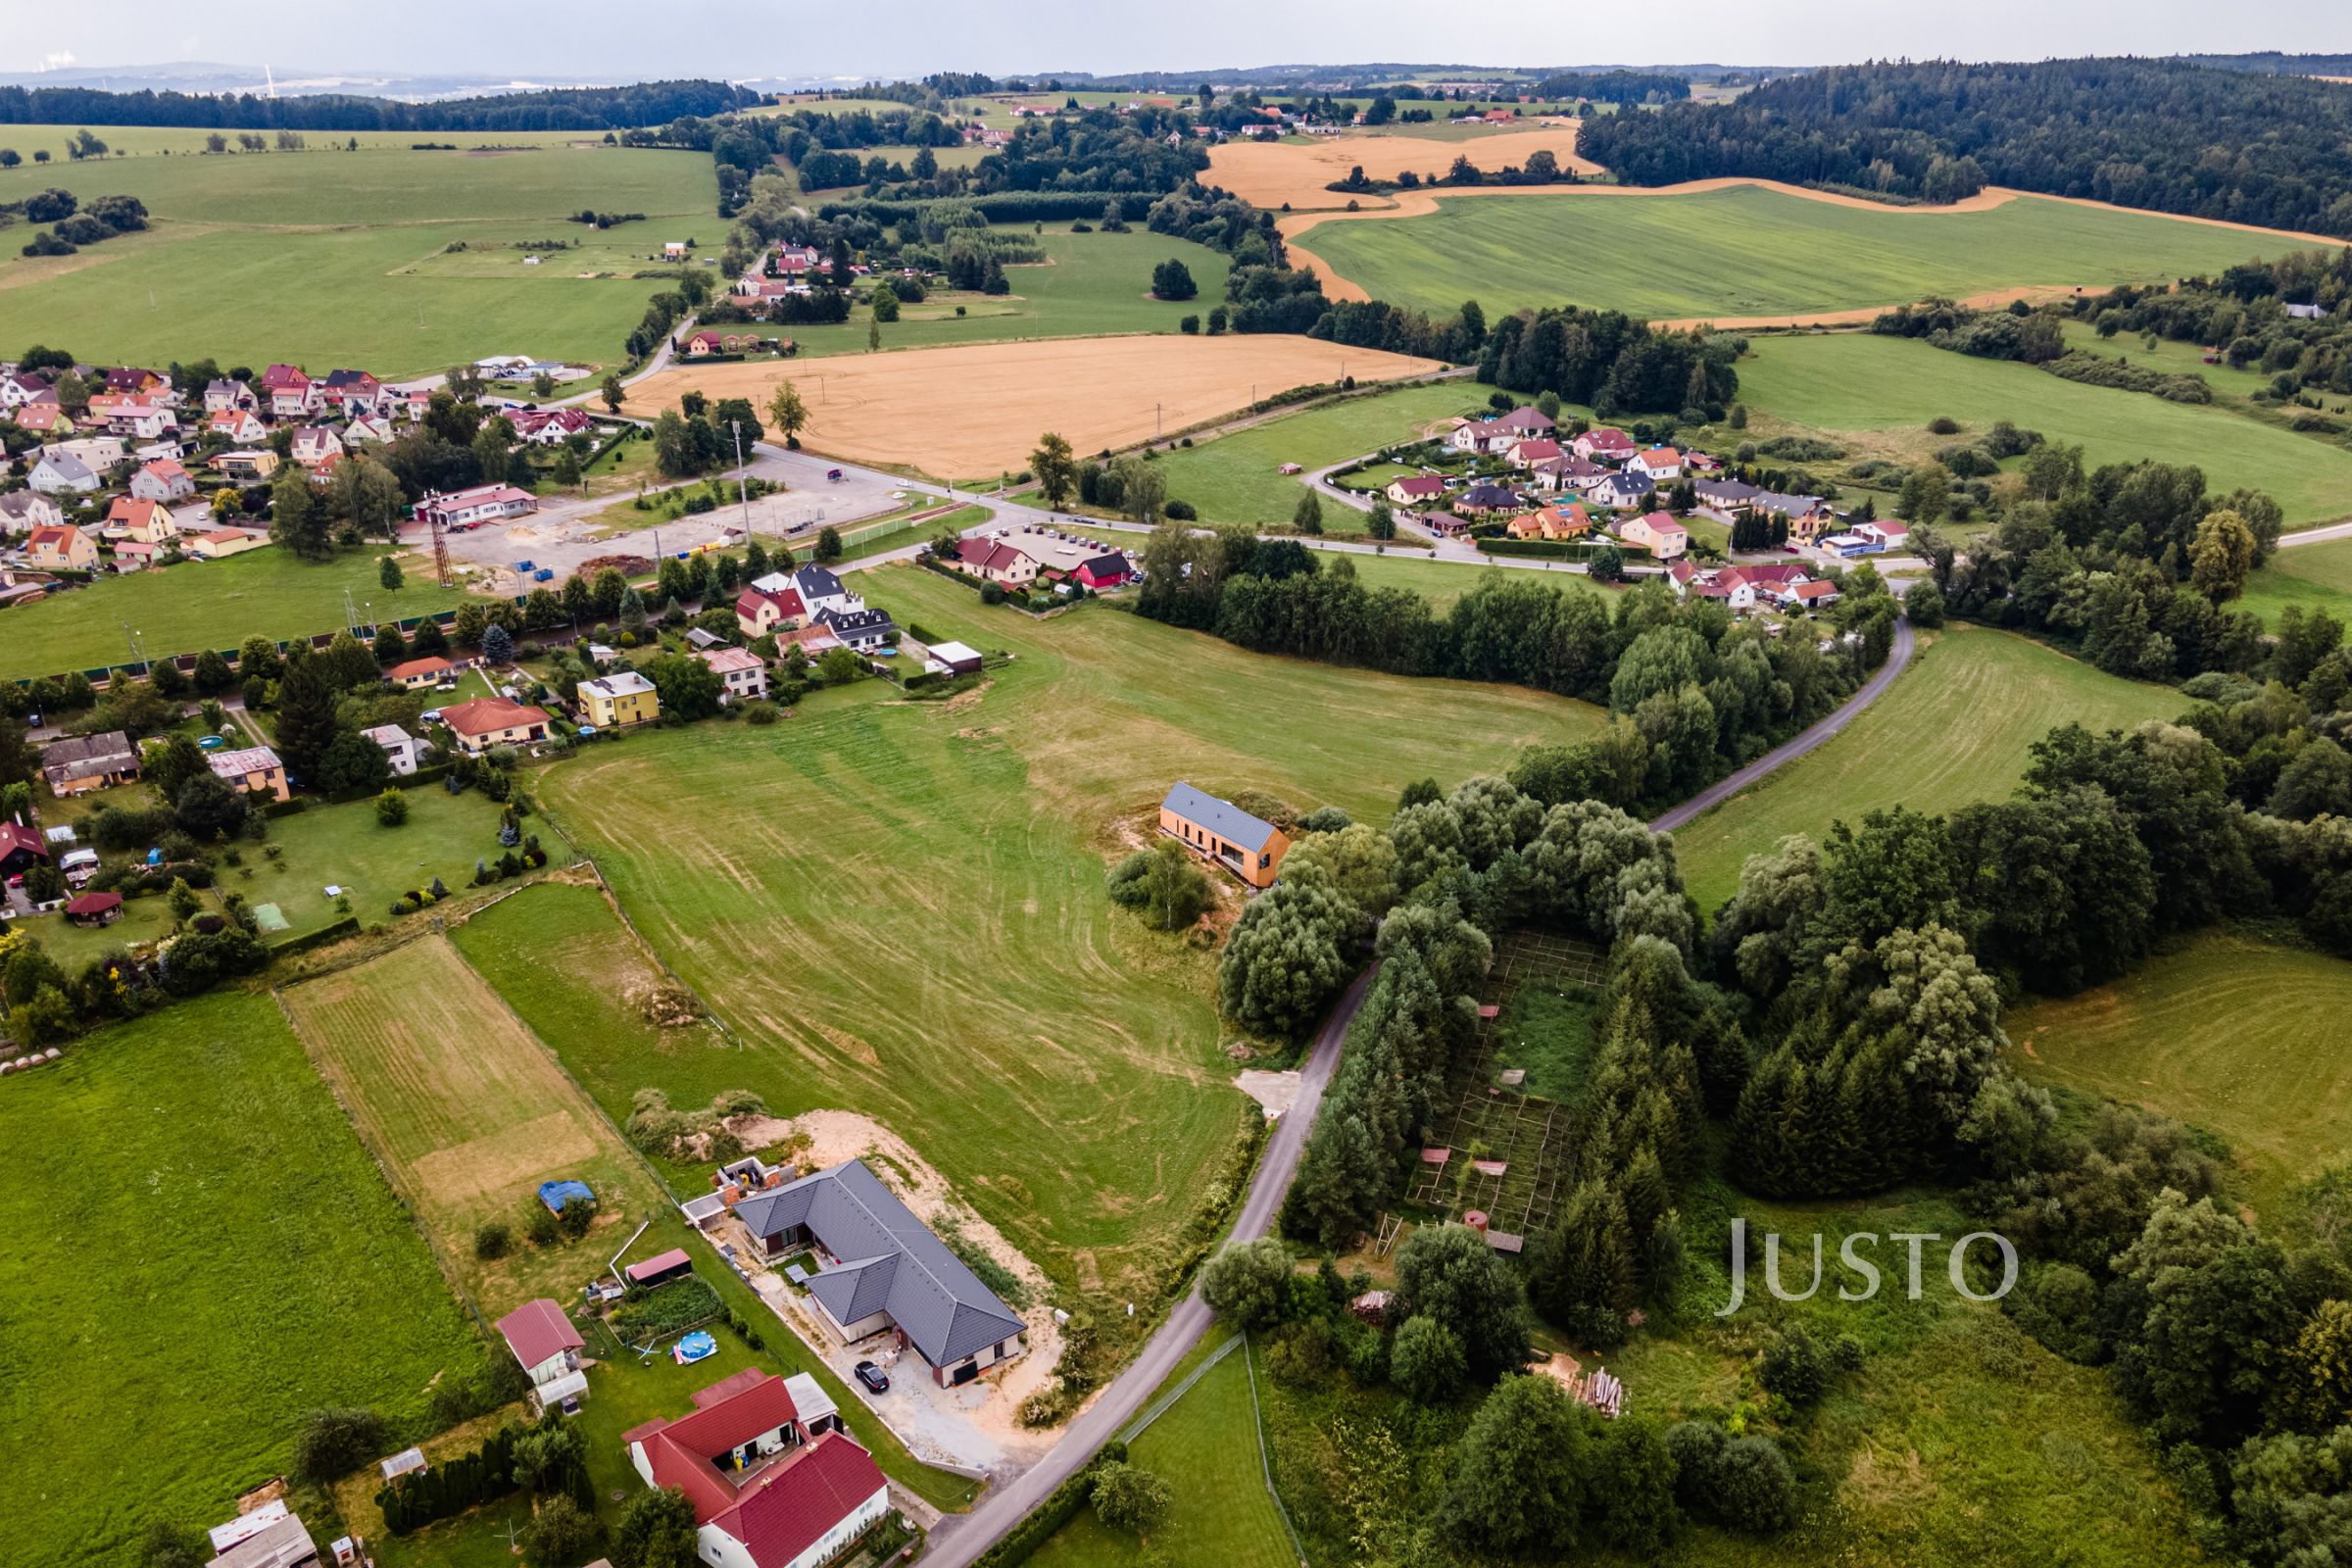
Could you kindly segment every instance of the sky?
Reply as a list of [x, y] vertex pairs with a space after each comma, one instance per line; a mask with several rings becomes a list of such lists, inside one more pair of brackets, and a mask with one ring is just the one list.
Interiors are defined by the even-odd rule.
[[1581, 6], [1540, 4], [1480, 13], [1486, 24], [1452, 29], [1436, 24], [1452, 13], [1420, 0], [1190, 0], [1175, 6], [1121, 0], [901, 0], [880, 8], [798, 1], [690, 10], [628, 0], [566, 0], [554, 7], [455, 0], [400, 0], [389, 6], [319, 6], [316, 0], [248, 0], [230, 6], [190, 6], [183, 0], [96, 0], [74, 5], [0, 0], [0, 69], [18, 73], [65, 63], [85, 69], [194, 61], [322, 71], [614, 81], [668, 76], [915, 76], [937, 70], [978, 70], [1001, 75], [1059, 69], [1098, 72], [1384, 60], [1538, 65], [1690, 63], [1816, 64], [1893, 56], [2020, 59], [2090, 53], [2352, 52], [2352, 7], [2341, 0], [1975, 0], [1963, 7], [1913, 0], [1684, 0], [1664, 19]]

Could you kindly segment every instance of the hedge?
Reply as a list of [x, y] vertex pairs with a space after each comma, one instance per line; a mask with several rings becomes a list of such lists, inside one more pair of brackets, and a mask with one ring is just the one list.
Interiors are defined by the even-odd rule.
[[358, 933], [362, 927], [357, 915], [345, 915], [317, 930], [299, 935], [270, 946], [270, 951], [273, 958], [307, 951]]
[[1106, 1463], [1124, 1462], [1128, 1453], [1124, 1444], [1112, 1439], [1085, 1466], [1057, 1489], [993, 1546], [974, 1560], [973, 1568], [1011, 1568], [1028, 1560], [1042, 1545], [1079, 1513], [1090, 1502], [1096, 1472]]
[[273, 801], [261, 807], [261, 814], [267, 819], [274, 819], [300, 813], [308, 808], [308, 800], [301, 798], [290, 798], [283, 801]]
[[1476, 539], [1477, 546], [1482, 553], [1506, 556], [1562, 559], [1582, 561], [1587, 560], [1599, 544], [1538, 539], [1483, 538]]
[[[1120, 202], [1123, 218], [1130, 221], [1145, 221], [1158, 197], [1152, 193], [1116, 193], [1104, 191], [1010, 191], [949, 199], [975, 209], [992, 223], [1099, 219], [1111, 199]], [[827, 220], [854, 215], [889, 227], [910, 218], [918, 219], [927, 202], [851, 200], [821, 203], [816, 216]]]

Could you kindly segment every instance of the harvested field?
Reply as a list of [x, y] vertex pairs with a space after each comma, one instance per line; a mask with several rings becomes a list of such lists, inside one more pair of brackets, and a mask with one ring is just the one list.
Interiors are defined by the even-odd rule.
[[[495, 1317], [536, 1295], [568, 1296], [657, 1204], [651, 1179], [613, 1130], [535, 1037], [444, 938], [436, 935], [280, 994], [313, 1057], [482, 1311]], [[540, 1181], [583, 1179], [597, 1194], [600, 1214], [588, 1239], [539, 1250], [520, 1239]], [[514, 1252], [494, 1262], [474, 1258], [474, 1228], [491, 1220], [504, 1220], [517, 1231]]]
[[1210, 149], [1210, 168], [1203, 183], [1216, 184], [1263, 209], [1343, 208], [1349, 196], [1326, 188], [1360, 165], [1368, 179], [1391, 182], [1407, 170], [1422, 177], [1444, 172], [1457, 157], [1466, 157], [1490, 175], [1507, 166], [1523, 166], [1536, 151], [1550, 150], [1563, 168], [1585, 174], [1600, 173], [1600, 167], [1575, 154], [1581, 121], [1568, 120], [1546, 127], [1446, 140], [1401, 134], [1336, 137], [1305, 144], [1275, 142], [1227, 142]]
[[[1283, 389], [1353, 376], [1360, 382], [1399, 380], [1445, 369], [1438, 362], [1281, 335], [1200, 337], [1157, 335], [973, 345], [828, 360], [817, 366], [766, 361], [672, 369], [633, 386], [625, 413], [651, 416], [696, 389], [714, 399], [743, 395], [762, 409], [779, 381], [794, 380], [812, 416], [802, 439], [811, 450], [856, 461], [911, 467], [943, 478], [989, 477], [1023, 465], [1042, 431], [1058, 430], [1081, 454], [1129, 446], [1228, 414]], [[953, 403], [955, 418], [938, 418], [938, 410]]]

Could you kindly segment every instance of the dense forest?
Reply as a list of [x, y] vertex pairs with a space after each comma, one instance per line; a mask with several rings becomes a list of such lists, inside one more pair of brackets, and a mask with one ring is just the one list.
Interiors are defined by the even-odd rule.
[[2080, 59], [2034, 64], [1881, 63], [1835, 68], [1771, 81], [1725, 105], [1673, 104], [1653, 114], [1605, 117], [1585, 126], [1580, 149], [1633, 184], [1657, 185], [1703, 177], [1749, 176], [1939, 202], [1963, 199], [1988, 184], [2262, 225], [2352, 235], [2352, 89], [2311, 77], [2216, 70], [2162, 60]]
[[758, 104], [759, 94], [718, 81], [690, 79], [607, 87], [556, 89], [416, 104], [368, 97], [333, 95], [272, 97], [154, 92], [114, 93], [96, 89], [0, 86], [0, 123], [125, 125], [259, 130], [418, 131], [616, 130], [660, 124], [684, 117], [709, 117]]

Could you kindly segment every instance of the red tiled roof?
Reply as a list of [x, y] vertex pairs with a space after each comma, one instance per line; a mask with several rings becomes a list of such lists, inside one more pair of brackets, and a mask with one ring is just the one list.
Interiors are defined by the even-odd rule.
[[791, 1456], [734, 1507], [710, 1522], [742, 1543], [759, 1568], [780, 1568], [794, 1561], [887, 1484], [869, 1453], [846, 1435], [831, 1431]]
[[121, 906], [123, 901], [120, 894], [111, 892], [83, 894], [68, 902], [64, 911], [70, 916], [84, 916], [104, 913]]
[[519, 1361], [526, 1368], [539, 1365], [565, 1350], [584, 1348], [584, 1342], [556, 1301], [545, 1298], [529, 1300], [495, 1324]]
[[657, 1486], [678, 1488], [695, 1506], [698, 1524], [708, 1524], [738, 1505], [735, 1485], [712, 1464], [712, 1458], [799, 1419], [783, 1378], [770, 1374], [677, 1420], [649, 1422], [624, 1434], [624, 1441], [643, 1446]]
[[14, 821], [0, 821], [0, 854], [12, 853], [17, 850], [26, 850], [47, 859], [48, 852], [45, 843], [39, 835]]
[[429, 673], [436, 674], [454, 668], [452, 662], [443, 657], [426, 657], [401, 662], [385, 670], [386, 678], [401, 679]]
[[159, 478], [168, 480], [188, 477], [184, 466], [175, 459], [165, 458], [151, 461], [144, 466], [143, 471]]
[[746, 589], [739, 597], [735, 607], [739, 615], [756, 619], [760, 604], [773, 605], [780, 614], [788, 618], [801, 618], [806, 616], [806, 607], [797, 589], [788, 588], [779, 593], [770, 593], [756, 589]]
[[502, 699], [482, 698], [442, 709], [442, 721], [457, 733], [469, 735], [484, 734], [534, 723], [546, 724], [550, 721], [548, 713], [536, 706], [514, 704]]

